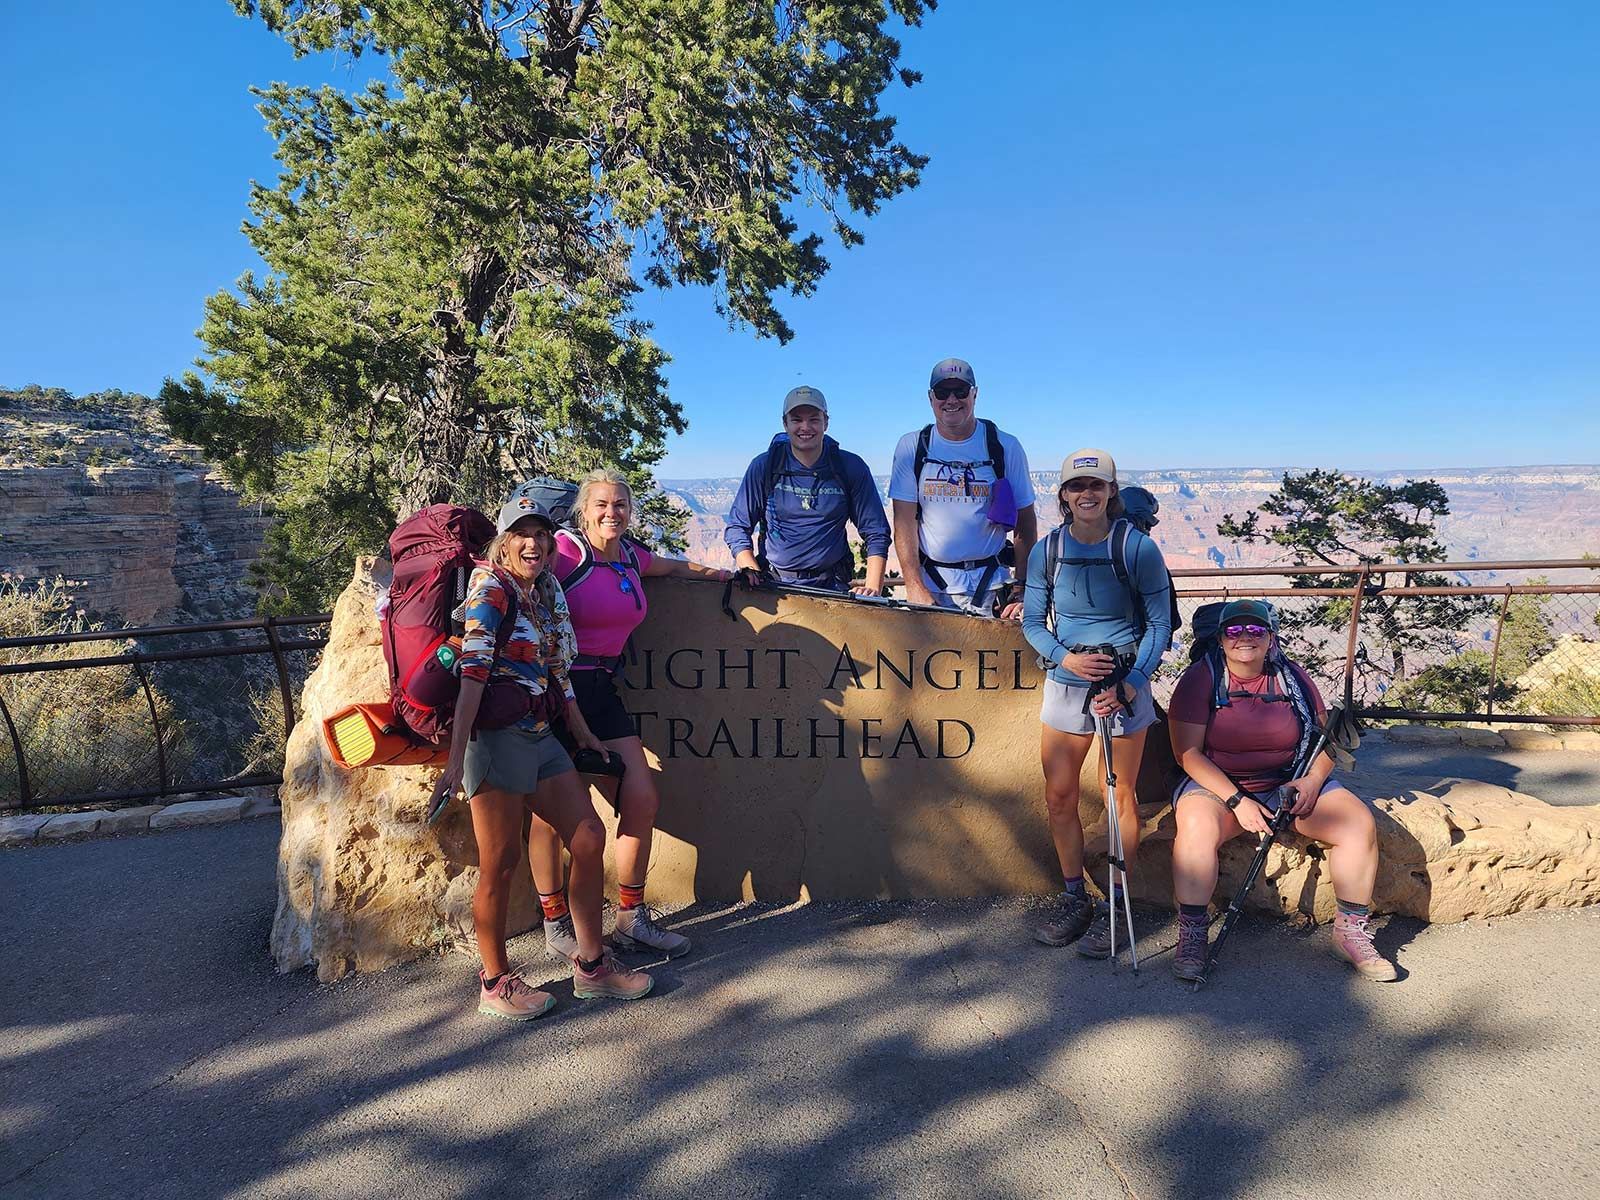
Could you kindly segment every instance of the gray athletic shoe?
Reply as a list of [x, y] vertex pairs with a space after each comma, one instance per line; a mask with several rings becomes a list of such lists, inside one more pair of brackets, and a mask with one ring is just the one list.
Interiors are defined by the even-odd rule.
[[545, 920], [543, 923], [547, 953], [554, 958], [569, 962], [578, 954], [578, 946], [570, 912], [554, 920]]
[[1050, 919], [1037, 926], [1033, 934], [1035, 941], [1048, 946], [1057, 947], [1065, 946], [1079, 939], [1090, 927], [1094, 913], [1094, 903], [1086, 896], [1064, 893]]
[[690, 951], [692, 944], [689, 938], [658, 925], [652, 910], [645, 904], [635, 908], [619, 910], [613, 935], [613, 943], [626, 950], [646, 950], [664, 953], [670, 958], [682, 956]]

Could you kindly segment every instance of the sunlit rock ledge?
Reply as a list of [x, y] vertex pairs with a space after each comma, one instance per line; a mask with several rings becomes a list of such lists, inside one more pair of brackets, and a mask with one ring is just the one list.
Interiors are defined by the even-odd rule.
[[[1060, 887], [1041, 797], [1038, 711], [1041, 676], [1016, 624], [806, 596], [734, 592], [735, 620], [721, 610], [721, 585], [653, 579], [650, 616], [637, 637], [626, 689], [663, 796], [648, 892], [652, 901], [940, 898], [1047, 893]], [[373, 610], [374, 588], [364, 562], [337, 603], [327, 652], [305, 687], [302, 718], [288, 746], [272, 950], [280, 971], [314, 966], [322, 979], [379, 969], [436, 949], [469, 945], [476, 853], [463, 803], [432, 829], [423, 819], [434, 772], [425, 768], [345, 771], [332, 762], [321, 740], [321, 718], [351, 702], [384, 698], [388, 687]], [[1376, 907], [1440, 922], [1600, 900], [1600, 821], [1594, 808], [1557, 808], [1498, 788], [1464, 782], [1444, 796], [1376, 797], [1382, 854]], [[1139, 788], [1148, 831], [1133, 882], [1136, 896], [1170, 904], [1170, 794], [1175, 774], [1164, 730], [1152, 729]], [[1274, 850], [1252, 900], [1259, 907], [1329, 917], [1333, 901], [1325, 863], [1294, 839]], [[1082, 811], [1091, 839], [1105, 828], [1099, 757], [1085, 766]], [[538, 909], [524, 869], [511, 904], [510, 932], [532, 928]], [[1251, 851], [1239, 842], [1226, 850], [1220, 896], [1231, 890]], [[597, 808], [615, 833], [611, 806], [597, 797]]]

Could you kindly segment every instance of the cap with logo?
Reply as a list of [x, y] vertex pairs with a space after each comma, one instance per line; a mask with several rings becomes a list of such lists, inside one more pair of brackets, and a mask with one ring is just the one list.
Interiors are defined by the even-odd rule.
[[942, 381], [953, 380], [963, 382], [972, 387], [977, 387], [975, 377], [971, 367], [967, 362], [958, 358], [946, 358], [935, 365], [931, 373], [929, 386], [930, 390], [935, 389]]
[[525, 517], [537, 517], [553, 527], [563, 524], [571, 511], [577, 492], [575, 485], [549, 477], [540, 477], [528, 481], [518, 487], [501, 507], [496, 523], [497, 532], [505, 533], [519, 520]]
[[1114, 484], [1117, 480], [1115, 463], [1111, 455], [1101, 449], [1085, 448], [1076, 451], [1063, 460], [1061, 470], [1061, 482], [1084, 477], [1098, 479]]
[[784, 398], [782, 415], [785, 419], [793, 409], [802, 406], [812, 406], [825, 415], [828, 411], [827, 402], [823, 393], [812, 387], [801, 385], [790, 390]]

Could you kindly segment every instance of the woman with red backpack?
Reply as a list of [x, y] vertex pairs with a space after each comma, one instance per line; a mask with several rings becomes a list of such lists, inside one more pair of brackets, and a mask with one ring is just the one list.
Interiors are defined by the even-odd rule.
[[[577, 648], [563, 592], [549, 571], [554, 557], [554, 529], [570, 504], [571, 486], [539, 479], [521, 486], [500, 510], [496, 536], [471, 574], [463, 607], [460, 680], [447, 764], [435, 788], [434, 804], [462, 789], [468, 797], [479, 858], [479, 878], [473, 901], [474, 925], [481, 958], [479, 1012], [514, 1020], [534, 1019], [549, 1011], [555, 998], [530, 986], [509, 966], [504, 941], [511, 880], [521, 857], [525, 818], [533, 813], [532, 829], [560, 837], [571, 856], [574, 994], [578, 998], [638, 999], [652, 990], [652, 976], [620, 967], [603, 943], [601, 919], [605, 831], [566, 750], [552, 732], [552, 717], [562, 710], [578, 746], [599, 748], [574, 700], [567, 670]], [[528, 712], [508, 727], [475, 729], [485, 691], [490, 684], [511, 684], [527, 693]], [[506, 620], [515, 622], [508, 637], [500, 628]]]
[[[615, 682], [628, 640], [649, 612], [643, 578], [674, 577], [726, 582], [732, 572], [657, 555], [627, 536], [633, 513], [633, 494], [625, 478], [617, 471], [602, 469], [589, 473], [579, 486], [572, 514], [578, 530], [557, 532], [554, 570], [568, 597], [578, 646], [570, 679], [585, 726], [623, 768], [614, 801], [620, 816], [614, 856], [620, 895], [613, 941], [625, 949], [655, 951], [674, 958], [690, 951], [690, 939], [659, 925], [652, 910], [644, 902], [644, 891], [659, 797], [634, 720], [624, 706]], [[561, 854], [555, 831], [536, 822], [530, 835], [530, 862], [544, 911], [547, 948], [553, 956], [568, 958], [573, 952], [574, 927], [562, 883]], [[568, 733], [558, 730], [572, 751], [582, 744], [575, 727]]]

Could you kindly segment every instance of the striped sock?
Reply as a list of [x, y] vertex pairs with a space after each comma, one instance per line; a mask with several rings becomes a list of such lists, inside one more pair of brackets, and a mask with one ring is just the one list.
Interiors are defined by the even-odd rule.
[[540, 903], [543, 913], [543, 918], [548, 921], [554, 921], [568, 914], [569, 907], [565, 889], [552, 893], [538, 893]]
[[627, 910], [638, 907], [643, 903], [645, 888], [644, 882], [637, 885], [619, 884], [619, 909]]
[[1336, 898], [1337, 908], [1339, 913], [1346, 916], [1355, 916], [1366, 917], [1370, 915], [1370, 904], [1357, 904]]
[[1086, 897], [1087, 893], [1086, 886], [1081, 872], [1078, 876], [1064, 877], [1064, 890], [1067, 895], [1079, 898]]

